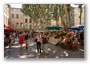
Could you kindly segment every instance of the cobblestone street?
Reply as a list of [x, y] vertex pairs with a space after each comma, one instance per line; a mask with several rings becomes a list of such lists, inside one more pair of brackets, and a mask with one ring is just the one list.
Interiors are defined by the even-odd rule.
[[45, 55], [43, 52], [41, 55], [37, 52], [36, 48], [36, 44], [32, 41], [30, 41], [29, 50], [26, 50], [25, 44], [23, 44], [23, 48], [21, 50], [19, 47], [18, 42], [15, 42], [10, 50], [9, 48], [8, 50], [8, 45], [4, 51], [4, 57], [7, 58], [84, 58], [84, 50], [83, 46], [79, 46], [79, 47], [78, 51], [74, 51], [74, 52], [70, 50], [62, 49], [61, 47], [52, 45], [50, 44], [48, 44], [48, 47], [49, 55]]

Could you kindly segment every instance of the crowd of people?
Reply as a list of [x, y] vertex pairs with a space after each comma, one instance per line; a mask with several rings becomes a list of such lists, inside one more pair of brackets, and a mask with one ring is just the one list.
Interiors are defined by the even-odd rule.
[[[26, 31], [15, 32], [5, 31], [4, 34], [4, 47], [9, 46], [10, 49], [13, 42], [14, 43], [16, 38], [17, 40], [18, 38], [18, 42], [20, 46], [21, 49], [23, 43], [25, 42], [26, 44], [26, 49], [28, 49], [28, 44], [29, 46], [28, 41], [28, 39], [32, 37], [33, 39], [34, 35], [33, 36], [32, 32]], [[33, 32], [33, 33], [34, 33], [35, 32]]]
[[80, 32], [71, 31], [65, 32], [66, 31], [52, 32], [51, 31], [45, 32], [39, 32], [31, 31], [33, 32], [28, 31], [18, 32], [13, 32], [5, 31], [4, 36], [4, 47], [9, 46], [10, 49], [13, 43], [15, 43], [15, 39], [18, 38], [18, 44], [20, 45], [20, 49], [22, 49], [22, 46], [25, 42], [26, 46], [26, 50], [30, 50], [29, 49], [30, 40], [33, 39], [34, 43], [36, 43], [38, 53], [42, 54], [40, 53], [42, 53], [41, 50], [43, 50], [43, 53], [48, 54], [48, 43], [53, 45], [58, 46], [65, 49], [69, 50], [73, 50], [74, 51], [78, 49], [78, 45], [84, 45], [84, 31]]

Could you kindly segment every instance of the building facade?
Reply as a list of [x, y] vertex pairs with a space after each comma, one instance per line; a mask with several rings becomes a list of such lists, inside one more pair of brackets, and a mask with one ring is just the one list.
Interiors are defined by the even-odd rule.
[[52, 19], [51, 22], [51, 26], [52, 26], [56, 25], [56, 21]]
[[33, 23], [32, 19], [28, 16], [26, 16], [21, 12], [21, 8], [11, 8], [10, 11], [11, 9], [10, 16], [11, 14], [10, 19], [11, 17], [10, 21], [10, 25], [14, 28], [20, 31], [21, 29], [21, 31], [28, 30], [34, 29], [33, 28]]
[[29, 30], [30, 30], [34, 29], [33, 24], [33, 20], [28, 16], [24, 16], [24, 29]]
[[9, 4], [5, 4], [4, 7], [4, 24], [8, 25], [10, 20], [10, 5]]
[[23, 18], [23, 13], [21, 12], [21, 8], [11, 8], [10, 11], [11, 9], [10, 16], [10, 25], [14, 28], [18, 30], [23, 30], [23, 23], [24, 25]]
[[[77, 7], [75, 7], [74, 10], [74, 25], [79, 25], [80, 23], [80, 9]], [[84, 24], [84, 7], [82, 7], [82, 11], [81, 20], [81, 24]]]
[[74, 26], [74, 7], [71, 7], [70, 9], [69, 18], [68, 27], [70, 27]]

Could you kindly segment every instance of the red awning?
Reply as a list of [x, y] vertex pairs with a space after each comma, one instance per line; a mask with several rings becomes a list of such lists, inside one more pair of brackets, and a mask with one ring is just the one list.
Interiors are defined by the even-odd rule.
[[4, 23], [4, 27], [6, 27], [12, 29], [14, 29], [9, 25], [5, 25]]
[[4, 23], [4, 30], [13, 31], [14, 31], [16, 30], [9, 25], [5, 25]]
[[12, 29], [10, 29], [6, 27], [3, 29], [6, 30], [10, 31]]

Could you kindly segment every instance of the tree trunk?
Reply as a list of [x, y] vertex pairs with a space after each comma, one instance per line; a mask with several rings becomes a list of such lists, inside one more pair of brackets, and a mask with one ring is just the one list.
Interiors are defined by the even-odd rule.
[[46, 23], [47, 25], [45, 26], [49, 26], [49, 23], [47, 19], [46, 18]]
[[63, 27], [66, 32], [65, 26], [66, 26], [63, 20], [62, 9], [60, 4], [59, 6], [59, 10], [60, 14], [59, 12], [61, 19], [61, 24]]
[[67, 5], [65, 4], [64, 3], [64, 8], [66, 16], [66, 25], [65, 30], [68, 31], [68, 25], [69, 17], [67, 9]]
[[58, 21], [56, 19], [56, 24], [58, 27]]
[[80, 9], [80, 23], [81, 25], [82, 13], [82, 6]]

